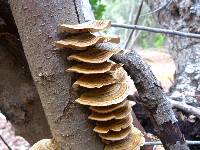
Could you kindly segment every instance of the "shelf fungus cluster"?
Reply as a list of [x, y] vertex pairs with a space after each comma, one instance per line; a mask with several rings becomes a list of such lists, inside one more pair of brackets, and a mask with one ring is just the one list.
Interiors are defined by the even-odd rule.
[[60, 40], [55, 42], [55, 46], [58, 48], [66, 48], [74, 50], [74, 53], [68, 57], [68, 60], [77, 62], [77, 63], [65, 71], [79, 73], [79, 77], [72, 87], [80, 88], [84, 88], [83, 92], [84, 91], [76, 101], [77, 103], [88, 106], [91, 111], [91, 113], [88, 118], [88, 119], [96, 121], [96, 125], [93, 130], [100, 135], [99, 136], [106, 145], [104, 150], [138, 150], [143, 143], [144, 139], [142, 133], [136, 128], [132, 125], [133, 119], [131, 113], [132, 110], [130, 102], [126, 98], [131, 92], [132, 87], [133, 89], [133, 82], [127, 74], [125, 70], [123, 69], [122, 64], [117, 64], [109, 60], [112, 55], [118, 53], [120, 49], [117, 45], [121, 40], [117, 37], [112, 37], [101, 35], [97, 35], [94, 33], [104, 29], [110, 27], [111, 22], [106, 20], [99, 20], [76, 25], [60, 25], [58, 31], [60, 32], [69, 33], [69, 36], [65, 39]]

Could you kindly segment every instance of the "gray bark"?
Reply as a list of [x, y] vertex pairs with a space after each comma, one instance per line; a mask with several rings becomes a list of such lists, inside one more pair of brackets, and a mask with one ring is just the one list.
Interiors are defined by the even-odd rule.
[[56, 30], [58, 24], [63, 23], [72, 24], [76, 24], [83, 21], [83, 15], [80, 13], [81, 11], [80, 1], [71, 0], [67, 0], [53, 1], [55, 0], [35, 1], [32, 0], [28, 1], [21, 0], [17, 1], [11, 0], [9, 1], [23, 46], [26, 57], [37, 89], [52, 133], [54, 138], [61, 144], [63, 149], [69, 150], [77, 150], [81, 149], [94, 150], [98, 150], [103, 149], [103, 145], [92, 130], [93, 124], [87, 120], [88, 112], [86, 108], [75, 103], [74, 100], [76, 95], [71, 86], [73, 78], [73, 74], [64, 72], [70, 65], [66, 60], [67, 52], [55, 52], [52, 43], [59, 38]]
[[[182, 38], [175, 36], [168, 37], [170, 47], [169, 48], [169, 52], [174, 60], [176, 67], [175, 79], [174, 84], [170, 91], [171, 97], [177, 100], [185, 100], [185, 102], [196, 106], [200, 106], [200, 103], [197, 98], [199, 97], [200, 91], [200, 54], [199, 50], [200, 48], [199, 39]], [[198, 33], [200, 32], [199, 28], [200, 18], [200, 11], [199, 0], [177, 0], [173, 1], [167, 0], [161, 1], [163, 0], [145, 0], [150, 7], [152, 11], [162, 6], [166, 6], [155, 14], [156, 19], [159, 21], [160, 25], [164, 28], [187, 32]]]

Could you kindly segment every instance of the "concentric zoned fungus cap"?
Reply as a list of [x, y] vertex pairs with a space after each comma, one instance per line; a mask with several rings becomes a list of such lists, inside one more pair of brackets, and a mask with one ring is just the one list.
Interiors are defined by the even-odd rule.
[[104, 114], [105, 113], [109, 113], [123, 107], [129, 103], [131, 103], [129, 101], [125, 100], [124, 101], [118, 104], [116, 104], [108, 106], [101, 106], [103, 107], [99, 106], [90, 106], [89, 109], [95, 112]]
[[73, 87], [82, 86], [82, 87], [91, 88], [100, 88], [104, 86], [116, 83], [126, 82], [126, 80], [125, 80], [127, 75], [125, 71], [124, 72], [123, 68], [117, 68], [115, 72], [102, 74], [96, 74], [84, 75], [79, 78], [78, 79], [73, 85]]
[[105, 140], [116, 141], [117, 141], [121, 140], [125, 138], [131, 133], [133, 126], [132, 125], [120, 131], [115, 132], [117, 131], [110, 131], [107, 133], [103, 134], [99, 134], [100, 137]]
[[73, 85], [74, 87], [79, 86], [85, 87], [88, 88], [102, 88], [100, 87], [116, 83], [117, 82], [117, 78], [116, 80], [111, 74], [96, 74], [92, 75], [84, 75], [79, 78]]
[[31, 150], [61, 150], [61, 148], [54, 140], [50, 139], [43, 139], [39, 141], [33, 145], [30, 149]]
[[105, 63], [96, 64], [80, 63], [71, 67], [66, 70], [66, 71], [79, 73], [86, 74], [95, 74], [108, 72], [114, 69], [114, 68], [118, 68], [121, 66], [118, 64], [114, 64], [110, 62], [103, 62]]
[[137, 128], [133, 127], [131, 133], [126, 139], [119, 141], [106, 145], [104, 150], [140, 150], [140, 146], [144, 145], [145, 140], [141, 132]]
[[97, 125], [93, 130], [98, 133], [108, 133], [110, 130], [115, 131], [121, 131], [121, 130], [126, 128], [132, 124], [133, 120], [131, 113], [130, 114], [125, 117], [125, 118], [118, 120], [114, 119], [106, 122], [97, 122]]
[[113, 67], [110, 72], [112, 73], [112, 76], [116, 78], [117, 80], [118, 78], [117, 82], [119, 83], [123, 82], [127, 82], [130, 81], [130, 77], [126, 74], [128, 73], [122, 68], [124, 67], [119, 67], [114, 69], [116, 70], [114, 72], [113, 69], [115, 67]]
[[123, 83], [119, 83], [106, 86], [105, 86], [101, 88], [96, 89], [92, 89], [88, 90], [89, 91], [84, 93], [75, 101], [83, 105], [96, 106], [108, 106], [113, 104], [117, 104], [123, 101], [130, 93], [130, 88], [129, 83], [125, 83], [127, 82]]
[[101, 63], [107, 61], [112, 55], [116, 53], [116, 52], [102, 50], [100, 49], [89, 48], [89, 50], [82, 52], [74, 54], [68, 57], [68, 60], [74, 60], [83, 62], [92, 63]]
[[122, 119], [126, 117], [131, 111], [132, 110], [131, 105], [127, 104], [129, 105], [127, 105], [112, 112], [104, 114], [96, 113], [97, 112], [93, 112], [91, 113], [93, 114], [89, 115], [88, 119], [99, 121], [106, 121], [114, 119]]
[[95, 21], [90, 21], [85, 23], [73, 25], [62, 24], [58, 26], [58, 32], [62, 33], [63, 32], [72, 33], [76, 33], [91, 32], [97, 32], [107, 28], [111, 26], [111, 21], [107, 20], [97, 20]]
[[58, 48], [72, 48], [74, 50], [84, 50], [88, 47], [98, 43], [110, 42], [114, 43], [118, 43], [120, 42], [120, 38], [118, 37], [112, 37], [100, 36], [96, 36], [90, 33], [83, 33], [85, 34], [75, 35], [70, 36], [65, 39], [58, 41], [55, 42], [55, 46]]

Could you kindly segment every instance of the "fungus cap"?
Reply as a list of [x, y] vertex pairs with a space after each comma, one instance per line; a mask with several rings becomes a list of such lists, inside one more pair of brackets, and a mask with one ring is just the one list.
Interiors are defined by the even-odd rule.
[[79, 78], [78, 79], [73, 85], [73, 87], [80, 86], [88, 88], [100, 88], [107, 85], [113, 84], [117, 82], [117, 79], [113, 78], [113, 76], [109, 74], [95, 74], [91, 75], [84, 75]]
[[78, 53], [73, 54], [68, 57], [68, 60], [74, 60], [82, 62], [91, 63], [102, 63], [108, 60], [112, 55], [116, 53], [117, 52], [107, 51], [100, 49], [89, 48], [89, 50]]
[[133, 120], [131, 113], [130, 114], [125, 117], [125, 118], [118, 120], [114, 119], [106, 122], [97, 122], [97, 126], [92, 130], [98, 133], [108, 133], [110, 130], [115, 131], [120, 131], [128, 127], [132, 124]]
[[105, 63], [95, 64], [81, 63], [73, 66], [67, 69], [66, 71], [71, 72], [73, 72], [85, 74], [94, 74], [105, 73], [111, 71], [115, 68], [119, 68], [121, 66], [118, 64], [114, 64], [110, 62], [103, 62]]
[[83, 105], [96, 106], [109, 106], [115, 104], [121, 103], [130, 93], [130, 87], [129, 82], [121, 82], [123, 83], [118, 83], [102, 87], [102, 88], [95, 89], [91, 89], [81, 95], [80, 98], [76, 99], [76, 103], [77, 102]]
[[121, 140], [125, 138], [131, 133], [133, 126], [132, 125], [120, 131], [115, 132], [117, 131], [110, 131], [107, 133], [103, 134], [99, 134], [100, 137], [105, 140], [116, 141], [117, 141]]
[[96, 44], [99, 43], [109, 42], [118, 43], [120, 42], [120, 38], [116, 36], [117, 37], [101, 36], [97, 36], [90, 33], [86, 33], [78, 35], [73, 35], [66, 38], [62, 40], [61, 40], [55, 42], [55, 46], [58, 48], [70, 48], [74, 50], [84, 50], [88, 47]]
[[129, 136], [126, 138], [120, 141], [114, 142], [109, 144], [105, 146], [104, 150], [140, 150], [140, 146], [143, 146], [145, 141], [145, 140], [142, 133], [141, 132], [141, 131], [134, 127], [133, 127], [131, 132]]
[[111, 21], [109, 20], [96, 20], [94, 21], [90, 21], [85, 23], [73, 25], [62, 24], [58, 26], [58, 32], [63, 33], [63, 32], [72, 33], [76, 33], [91, 32], [97, 32], [110, 27], [111, 25]]
[[122, 67], [119, 68], [115, 70], [117, 71], [113, 72], [113, 71], [110, 73], [101, 74], [97, 74], [83, 75], [79, 78], [77, 80], [73, 85], [75, 87], [80, 86], [88, 88], [100, 88], [104, 86], [116, 83], [126, 82], [126, 80], [125, 80], [127, 75], [125, 71], [124, 71]]
[[112, 112], [103, 114], [98, 113], [94, 112], [93, 111], [91, 115], [89, 115], [88, 119], [99, 121], [106, 121], [114, 119], [122, 119], [129, 115], [130, 114], [132, 109], [131, 106], [132, 105], [127, 104], [127, 105]]
[[109, 113], [117, 109], [124, 107], [126, 105], [128, 104], [126, 103], [131, 103], [127, 100], [124, 100], [123, 102], [116, 104], [108, 106], [90, 106], [89, 109], [95, 112], [104, 114], [105, 113]]

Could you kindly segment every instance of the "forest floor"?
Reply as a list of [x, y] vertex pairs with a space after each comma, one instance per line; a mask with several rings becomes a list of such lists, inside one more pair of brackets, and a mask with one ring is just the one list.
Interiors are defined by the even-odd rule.
[[[169, 55], [163, 50], [160, 51], [153, 49], [144, 50], [138, 49], [138, 52], [150, 66], [153, 72], [157, 78], [161, 83], [161, 84], [166, 92], [172, 84], [173, 80], [173, 75], [175, 70], [175, 66], [172, 59], [170, 57], [170, 55]], [[15, 136], [15, 134], [11, 124], [8, 122], [7, 121], [5, 117], [0, 113], [0, 136], [4, 139], [11, 149], [12, 150], [28, 150], [30, 146], [28, 142], [20, 136]], [[9, 150], [1, 138], [0, 140], [0, 150]], [[136, 114], [137, 116], [137, 111]]]

